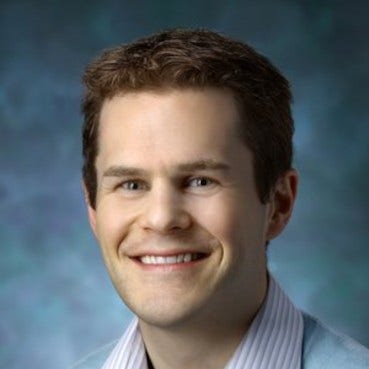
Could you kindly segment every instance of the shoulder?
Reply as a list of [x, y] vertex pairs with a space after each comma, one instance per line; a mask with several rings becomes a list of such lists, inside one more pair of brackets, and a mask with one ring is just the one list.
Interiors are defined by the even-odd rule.
[[[117, 360], [124, 367], [125, 363], [129, 362], [131, 355], [135, 361], [141, 354], [140, 358], [144, 361], [145, 352], [138, 326], [138, 321], [137, 317], [134, 317], [124, 332], [121, 338], [105, 345], [88, 355], [69, 369], [101, 369], [108, 360], [115, 362]], [[120, 357], [122, 352], [130, 354]], [[130, 355], [131, 351], [135, 354]]]
[[100, 369], [103, 365], [107, 359], [109, 355], [116, 345], [117, 344], [117, 340], [105, 345], [94, 351], [73, 365], [70, 369]]
[[307, 314], [303, 314], [304, 319], [303, 358], [303, 369], [360, 369], [369, 368], [369, 350], [352, 339], [346, 336], [333, 331], [316, 320]]

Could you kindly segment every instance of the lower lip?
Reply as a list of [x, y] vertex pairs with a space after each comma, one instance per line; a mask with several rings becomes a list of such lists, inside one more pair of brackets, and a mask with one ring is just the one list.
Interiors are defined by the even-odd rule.
[[168, 264], [148, 264], [142, 263], [139, 259], [135, 258], [131, 258], [131, 260], [135, 262], [136, 265], [140, 266], [143, 270], [152, 271], [163, 271], [167, 272], [184, 270], [198, 266], [198, 265], [209, 257], [210, 256], [206, 256], [189, 262], [176, 263]]

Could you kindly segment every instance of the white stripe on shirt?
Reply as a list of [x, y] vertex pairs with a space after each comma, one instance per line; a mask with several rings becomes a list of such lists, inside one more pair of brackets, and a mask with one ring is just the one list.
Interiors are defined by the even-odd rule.
[[107, 360], [103, 365], [102, 369], [147, 369], [147, 365], [145, 349], [141, 334], [138, 325], [138, 319], [135, 317], [132, 321], [123, 335], [109, 356]]
[[303, 320], [301, 312], [296, 309], [282, 290], [272, 277], [270, 277], [267, 297], [263, 305], [230, 361], [227, 365], [225, 369], [299, 369], [301, 366], [301, 359], [303, 328]]
[[[301, 369], [301, 359], [303, 328], [303, 320], [301, 312], [295, 308], [274, 279], [270, 276], [267, 296], [262, 306], [235, 352], [224, 369]], [[144, 344], [140, 331], [137, 318], [135, 317], [101, 369], [148, 369]]]

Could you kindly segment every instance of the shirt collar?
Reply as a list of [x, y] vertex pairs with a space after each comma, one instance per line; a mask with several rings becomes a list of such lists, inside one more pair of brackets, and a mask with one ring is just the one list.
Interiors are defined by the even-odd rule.
[[274, 279], [270, 276], [267, 296], [262, 306], [236, 351], [225, 369], [234, 369], [238, 368], [249, 369], [300, 369], [301, 365], [302, 340], [303, 336], [303, 318], [301, 312], [295, 308]]
[[121, 338], [111, 353], [101, 369], [148, 369], [145, 348], [139, 328], [137, 316], [134, 318]]
[[[301, 369], [301, 360], [303, 329], [303, 318], [301, 312], [295, 308], [274, 279], [270, 276], [267, 296], [262, 306], [235, 352], [224, 369], [271, 369], [275, 368], [284, 369]], [[137, 316], [135, 317], [101, 369], [148, 369], [143, 340], [139, 329]]]

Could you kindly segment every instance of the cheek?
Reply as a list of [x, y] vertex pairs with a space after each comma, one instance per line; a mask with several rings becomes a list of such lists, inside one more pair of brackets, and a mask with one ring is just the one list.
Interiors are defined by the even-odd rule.
[[262, 249], [265, 236], [265, 229], [266, 213], [265, 206], [260, 204], [252, 199], [246, 199], [241, 196], [229, 196], [222, 198], [214, 199], [214, 201], [208, 202], [203, 206], [197, 206], [196, 210], [198, 223], [205, 229], [223, 245], [224, 253], [231, 253], [240, 256], [246, 253], [255, 253], [254, 249]]
[[101, 201], [97, 209], [96, 225], [97, 235], [104, 253], [113, 253], [117, 252], [119, 246], [126, 235], [128, 228], [130, 218], [128, 209], [124, 210], [124, 207], [120, 206], [119, 202], [114, 200], [110, 201], [108, 200]]
[[226, 243], [230, 243], [234, 240], [239, 227], [240, 210], [236, 201], [231, 198], [223, 197], [219, 196], [210, 200], [208, 199], [202, 203], [200, 202], [193, 206], [192, 213], [196, 220], [196, 222], [214, 237], [218, 239], [222, 244]]

